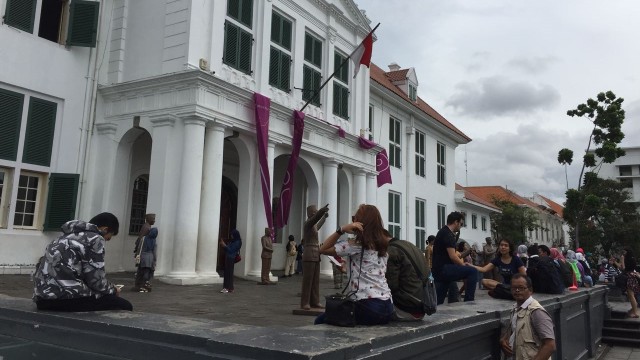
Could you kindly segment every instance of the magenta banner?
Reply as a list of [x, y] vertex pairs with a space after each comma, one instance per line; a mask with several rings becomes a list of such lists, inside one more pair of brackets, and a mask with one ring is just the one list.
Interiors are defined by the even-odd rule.
[[276, 214], [276, 227], [281, 228], [287, 224], [291, 205], [295, 171], [296, 170], [300, 152], [304, 128], [304, 118], [305, 114], [303, 112], [295, 110], [293, 114], [294, 122], [294, 133], [292, 141], [292, 152], [290, 156], [287, 169], [283, 181], [280, 194], [280, 205]]
[[273, 230], [273, 220], [271, 202], [270, 177], [267, 155], [267, 148], [269, 132], [269, 122], [270, 100], [269, 98], [254, 92], [256, 131], [259, 163], [264, 207], [267, 220], [268, 227]]
[[[387, 183], [391, 184], [392, 182], [390, 170], [388, 156], [385, 148], [376, 154], [376, 171], [378, 172], [377, 179], [377, 186], [379, 187]], [[376, 146], [376, 143], [367, 139], [363, 137], [359, 137], [359, 146], [365, 149], [370, 149]]]

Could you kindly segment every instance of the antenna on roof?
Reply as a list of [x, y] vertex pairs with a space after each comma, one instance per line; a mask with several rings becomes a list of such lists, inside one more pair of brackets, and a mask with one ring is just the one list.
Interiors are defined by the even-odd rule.
[[465, 187], [469, 186], [468, 185], [468, 174], [467, 157], [467, 146], [466, 144], [464, 145], [465, 151], [465, 156], [464, 160], [465, 170]]

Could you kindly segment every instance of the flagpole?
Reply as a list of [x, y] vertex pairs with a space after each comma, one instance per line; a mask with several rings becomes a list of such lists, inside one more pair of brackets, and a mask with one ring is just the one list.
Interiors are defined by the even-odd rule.
[[[339, 70], [344, 66], [359, 47], [359, 44], [350, 55], [346, 58], [343, 61], [337, 69], [334, 69], [334, 71], [327, 80], [325, 80], [323, 84], [320, 87], [313, 95], [305, 104], [300, 110], [301, 112], [314, 100], [320, 95], [321, 91], [326, 85], [335, 75], [338, 71]], [[379, 27], [380, 23], [378, 23], [363, 39], [363, 40], [371, 34]]]

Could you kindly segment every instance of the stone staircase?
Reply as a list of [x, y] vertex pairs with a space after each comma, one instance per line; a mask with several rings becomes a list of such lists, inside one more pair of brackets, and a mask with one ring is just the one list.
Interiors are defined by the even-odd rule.
[[604, 319], [604, 325], [602, 331], [602, 342], [611, 345], [616, 345], [640, 348], [640, 319], [636, 318], [627, 318], [627, 311], [630, 307], [629, 302], [614, 290], [613, 293], [608, 294], [609, 302], [611, 309], [610, 319]]

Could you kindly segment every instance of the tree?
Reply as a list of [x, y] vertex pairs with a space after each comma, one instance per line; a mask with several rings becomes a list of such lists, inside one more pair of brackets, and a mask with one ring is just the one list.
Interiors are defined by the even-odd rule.
[[526, 206], [517, 204], [508, 199], [492, 196], [492, 202], [502, 211], [498, 213], [491, 214], [491, 224], [498, 240], [503, 239], [508, 239], [512, 241], [517, 245], [522, 244], [526, 242], [526, 231], [532, 231], [539, 227], [538, 222], [538, 213], [534, 210]]
[[569, 189], [568, 177], [567, 170], [567, 165], [571, 165], [573, 156], [573, 151], [569, 149], [565, 148], [561, 150], [560, 151], [558, 155], [558, 161], [559, 163], [564, 165], [565, 169], [565, 174], [567, 190]]
[[640, 217], [633, 202], [630, 202], [631, 196], [624, 184], [614, 180], [599, 178], [595, 172], [587, 172], [584, 179], [583, 186], [580, 190], [572, 189], [568, 191], [563, 217], [572, 229], [579, 228], [581, 246], [589, 251], [596, 249], [600, 244], [605, 255], [610, 254], [611, 249], [618, 249], [624, 246], [636, 247], [640, 238]]
[[[597, 166], [596, 155], [603, 163], [612, 163], [619, 157], [625, 155], [625, 151], [618, 146], [624, 137], [621, 128], [625, 118], [625, 112], [622, 108], [623, 98], [619, 98], [611, 91], [598, 93], [596, 100], [589, 98], [586, 103], [580, 104], [574, 109], [566, 111], [568, 116], [585, 118], [593, 123], [594, 127], [590, 135], [586, 152], [583, 158], [583, 163], [578, 182], [577, 190], [573, 189], [567, 189], [567, 205], [576, 206], [571, 212], [575, 219], [571, 222], [575, 225], [572, 232], [575, 248], [580, 247], [580, 230], [593, 221], [586, 214], [586, 201], [597, 201], [593, 196], [589, 197], [581, 193], [584, 173], [586, 168], [593, 168]], [[558, 163], [566, 165], [571, 164], [573, 152], [565, 148], [558, 153]], [[595, 144], [595, 149], [591, 151], [591, 143]], [[574, 203], [577, 199], [580, 203]], [[585, 184], [587, 177], [585, 175]]]

